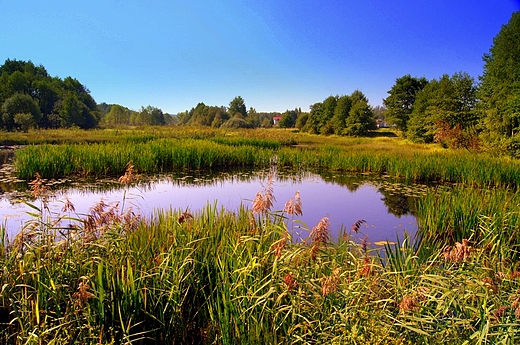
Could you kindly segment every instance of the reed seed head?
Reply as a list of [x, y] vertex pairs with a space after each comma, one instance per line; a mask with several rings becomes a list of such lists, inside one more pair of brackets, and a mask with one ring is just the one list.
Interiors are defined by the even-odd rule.
[[288, 291], [292, 291], [299, 288], [299, 283], [294, 279], [290, 273], [287, 273], [284, 277], [284, 282], [288, 290]]
[[130, 163], [129, 163], [125, 172], [125, 174], [118, 179], [119, 183], [123, 184], [128, 185], [135, 181], [137, 179], [137, 175], [135, 174], [134, 167], [135, 166]]
[[359, 232], [360, 228], [363, 223], [367, 223], [366, 220], [362, 219], [358, 220], [357, 220], [352, 226], [351, 230], [357, 233]]
[[179, 216], [177, 221], [181, 224], [189, 220], [194, 218], [192, 214], [186, 211], [187, 212], [184, 212]]
[[302, 204], [300, 198], [300, 193], [298, 190], [295, 194], [295, 196], [285, 203], [283, 211], [290, 215], [294, 215], [299, 216], [303, 215], [302, 206]]
[[330, 222], [328, 218], [329, 217], [323, 217], [318, 224], [314, 227], [313, 228], [310, 235], [313, 245], [324, 245], [328, 243], [329, 239], [329, 230]]
[[75, 212], [75, 207], [74, 205], [68, 197], [65, 197], [65, 201], [63, 206], [62, 208], [62, 212]]
[[321, 279], [322, 289], [322, 295], [325, 296], [333, 292], [337, 291], [340, 275], [340, 268], [336, 268], [331, 275], [332, 276], [325, 277]]
[[35, 174], [35, 179], [31, 182], [28, 184], [32, 187], [30, 187], [31, 193], [35, 198], [42, 197], [46, 197], [49, 191], [49, 189], [46, 185], [47, 180], [42, 178], [40, 174], [37, 171]]
[[276, 201], [274, 194], [273, 183], [274, 182], [273, 175], [269, 175], [267, 184], [265, 187], [263, 192], [257, 192], [254, 200], [253, 201], [252, 211], [256, 214], [261, 213], [266, 213], [270, 211], [273, 205], [274, 201]]
[[95, 295], [89, 292], [90, 287], [87, 281], [81, 281], [78, 286], [78, 291], [74, 293], [72, 297], [73, 297], [75, 306], [81, 308], [87, 303], [89, 299], [93, 298]]
[[455, 262], [455, 263], [467, 261], [470, 257], [473, 250], [469, 245], [469, 241], [463, 238], [462, 243], [456, 242], [455, 246], [448, 246], [443, 253], [443, 255], [446, 260]]

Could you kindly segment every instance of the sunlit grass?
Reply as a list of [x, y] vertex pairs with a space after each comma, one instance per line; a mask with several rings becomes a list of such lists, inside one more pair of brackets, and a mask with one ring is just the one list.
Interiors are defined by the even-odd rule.
[[[516, 241], [507, 241], [519, 231], [514, 211], [503, 213], [503, 217], [485, 216], [486, 209], [474, 209], [473, 196], [463, 208], [481, 214], [477, 237], [471, 233], [447, 247], [420, 249], [406, 237], [386, 246], [386, 252], [381, 257], [375, 250], [349, 240], [357, 228], [344, 232], [337, 242], [330, 239], [327, 219], [317, 220], [308, 240], [302, 243], [291, 239], [289, 215], [306, 205], [271, 213], [269, 199], [274, 196], [268, 184], [257, 196], [251, 210], [244, 206], [230, 212], [211, 203], [195, 213], [184, 210], [157, 210], [150, 219], [144, 220], [122, 206], [98, 204], [86, 215], [77, 215], [72, 205], [66, 203], [60, 214], [49, 214], [44, 205], [34, 205], [33, 218], [16, 238], [4, 244], [0, 262], [2, 268], [0, 300], [0, 339], [3, 344], [58, 344], [81, 343], [106, 344], [237, 344], [379, 343], [408, 344], [517, 343], [520, 339], [520, 272], [512, 260]], [[454, 193], [440, 194], [441, 203], [447, 202], [447, 208], [460, 201]], [[33, 193], [45, 193], [45, 186], [35, 181]], [[133, 170], [128, 170], [122, 182], [129, 181]], [[63, 226], [63, 219], [78, 225]], [[513, 204], [517, 196], [505, 196]], [[498, 233], [508, 227], [506, 235]], [[504, 201], [497, 196], [497, 205]]]

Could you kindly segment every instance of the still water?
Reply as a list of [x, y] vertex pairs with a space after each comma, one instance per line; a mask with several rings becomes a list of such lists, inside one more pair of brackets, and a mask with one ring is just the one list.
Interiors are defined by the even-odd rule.
[[[388, 240], [395, 241], [396, 237], [402, 238], [405, 231], [413, 237], [417, 231], [417, 223], [413, 213], [413, 201], [421, 192], [421, 188], [402, 185], [398, 183], [368, 176], [353, 176], [341, 174], [262, 170], [255, 171], [217, 172], [213, 173], [187, 172], [150, 177], [144, 175], [135, 185], [123, 186], [112, 180], [81, 181], [70, 179], [50, 182], [53, 196], [49, 200], [51, 214], [59, 215], [66, 197], [74, 204], [76, 213], [81, 216], [87, 214], [90, 208], [102, 200], [106, 203], [118, 203], [126, 209], [131, 206], [134, 212], [150, 218], [154, 209], [178, 209], [195, 213], [209, 203], [216, 203], [229, 211], [237, 210], [241, 204], [250, 207], [257, 192], [262, 191], [267, 183], [269, 174], [273, 175], [273, 187], [276, 200], [272, 211], [281, 211], [285, 203], [299, 191], [304, 215], [288, 219], [289, 225], [297, 236], [305, 238], [322, 217], [329, 217], [332, 240], [338, 237], [343, 226], [348, 232], [357, 220], [365, 220], [358, 233], [353, 234], [353, 238], [360, 241], [366, 236], [371, 243]], [[41, 200], [31, 198], [27, 185], [20, 184], [11, 186], [2, 185], [4, 191], [0, 196], [0, 218], [10, 237], [14, 236], [30, 217], [27, 212], [35, 212], [23, 200], [39, 207], [42, 205]]]

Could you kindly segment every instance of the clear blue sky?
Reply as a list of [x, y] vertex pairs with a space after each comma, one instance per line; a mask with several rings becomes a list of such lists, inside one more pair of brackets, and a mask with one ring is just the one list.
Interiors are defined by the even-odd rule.
[[313, 104], [331, 95], [349, 94], [358, 89], [366, 94], [372, 105], [380, 105], [397, 78], [407, 74], [430, 79], [464, 70], [475, 78], [482, 74], [482, 56], [489, 51], [494, 37], [515, 11], [520, 10], [520, 0], [459, 1], [455, 0], [378, 0], [264, 0], [260, 1], [236, 0], [209, 1], [191, 0], [134, 0], [46, 1], [0, 0], [0, 65], [7, 59], [29, 60], [46, 68], [50, 75], [64, 78], [71, 75], [87, 87], [97, 102], [116, 103], [137, 110], [142, 106], [152, 105], [161, 108], [164, 112], [175, 113], [190, 109], [200, 102], [210, 105], [227, 105], [237, 94], [244, 98], [247, 108], [253, 107], [258, 111], [283, 111], [300, 107], [305, 111]]

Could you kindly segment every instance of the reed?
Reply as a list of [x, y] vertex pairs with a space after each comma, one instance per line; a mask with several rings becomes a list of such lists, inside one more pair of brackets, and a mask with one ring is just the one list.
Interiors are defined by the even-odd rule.
[[[254, 211], [245, 206], [231, 212], [211, 203], [197, 212], [186, 210], [156, 210], [152, 218], [144, 219], [122, 204], [93, 206], [87, 215], [77, 215], [72, 204], [65, 202], [61, 214], [48, 214], [44, 206], [33, 205], [35, 221], [28, 222], [17, 238], [5, 243], [0, 258], [2, 273], [0, 277], [0, 342], [7, 344], [65, 344], [80, 343], [109, 344], [122, 343], [133, 344], [342, 343], [424, 343], [432, 344], [491, 343], [513, 344], [519, 342], [520, 294], [520, 272], [514, 260], [518, 219], [513, 206], [518, 205], [517, 194], [493, 194], [501, 192], [477, 191], [462, 208], [480, 215], [476, 229], [465, 233], [449, 246], [426, 251], [406, 238], [386, 247], [385, 255], [380, 256], [364, 244], [353, 243], [348, 232], [335, 243], [330, 240], [327, 218], [318, 220], [309, 239], [303, 242], [293, 241], [285, 213], [295, 216], [304, 212], [299, 193], [287, 203], [287, 209], [278, 213], [270, 210], [269, 203], [274, 197], [274, 190], [269, 181], [259, 194]], [[428, 196], [436, 207], [446, 202], [457, 203], [459, 189], [449, 192], [437, 191]], [[45, 181], [39, 177], [32, 185], [34, 193], [45, 193]], [[485, 201], [498, 200], [488, 209], [475, 209], [478, 197]], [[130, 182], [134, 177], [133, 167], [129, 166], [119, 182]], [[361, 219], [351, 226], [354, 233], [362, 223]]]
[[[273, 163], [286, 167], [310, 169], [323, 169], [347, 172], [382, 174], [401, 178], [407, 182], [422, 182], [459, 183], [484, 187], [493, 186], [517, 188], [520, 180], [520, 161], [461, 151], [440, 150], [430, 146], [410, 145], [396, 139], [384, 138], [357, 139], [334, 137], [326, 138], [276, 130], [252, 130], [230, 131], [191, 128], [173, 129], [146, 128], [148, 129], [88, 131], [84, 141], [70, 144], [41, 144], [27, 146], [16, 151], [15, 164], [18, 176], [29, 181], [37, 171], [45, 178], [60, 177], [76, 174], [97, 176], [106, 175], [116, 176], [124, 172], [127, 163], [131, 161], [140, 173], [164, 172], [180, 168], [199, 169], [241, 167], [266, 167]], [[60, 131], [50, 135], [49, 142], [55, 142], [53, 138]], [[69, 136], [81, 137], [78, 133], [70, 132]]]

